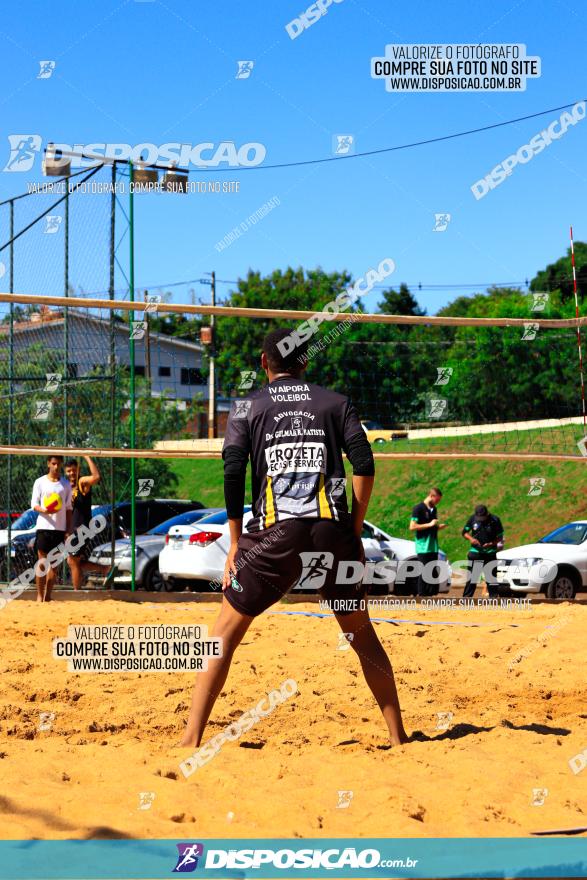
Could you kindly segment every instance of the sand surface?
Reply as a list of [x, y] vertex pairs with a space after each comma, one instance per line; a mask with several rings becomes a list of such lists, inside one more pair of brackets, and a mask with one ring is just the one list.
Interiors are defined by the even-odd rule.
[[[109, 599], [88, 603], [57, 601], [41, 606], [25, 599], [13, 602], [1, 612], [1, 837], [50, 839], [104, 837], [168, 838], [247, 837], [371, 837], [524, 836], [535, 830], [587, 826], [587, 768], [574, 775], [568, 761], [587, 748], [586, 662], [587, 656], [587, 607], [570, 604], [537, 605], [525, 611], [479, 610], [379, 612], [375, 615], [420, 620], [424, 623], [379, 624], [377, 630], [392, 658], [408, 731], [419, 731], [416, 741], [396, 750], [387, 748], [384, 726], [352, 651], [339, 651], [336, 621], [302, 616], [266, 615], [253, 624], [240, 649], [205, 736], [209, 739], [287, 678], [295, 679], [300, 691], [237, 741], [227, 743], [213, 759], [186, 780], [178, 764], [189, 752], [176, 748], [186, 715], [194, 673], [67, 673], [65, 662], [52, 659], [52, 638], [65, 635], [67, 624], [212, 623], [219, 607], [213, 604], [131, 604]], [[55, 713], [49, 730], [39, 731], [40, 712]], [[533, 806], [533, 789], [547, 789], [542, 806]], [[338, 807], [339, 791], [353, 792], [348, 808]], [[149, 809], [139, 809], [141, 791], [153, 796]], [[528, 654], [510, 670], [510, 659], [524, 647]], [[318, 610], [310, 604], [289, 606], [289, 610]]]

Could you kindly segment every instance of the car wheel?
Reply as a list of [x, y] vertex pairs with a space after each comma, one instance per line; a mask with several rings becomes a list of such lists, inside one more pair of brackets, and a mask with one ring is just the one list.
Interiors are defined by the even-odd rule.
[[376, 438], [374, 441], [375, 444], [382, 444], [386, 442], [384, 438]]
[[547, 599], [566, 600], [571, 600], [575, 598], [577, 587], [576, 579], [571, 573], [563, 571], [552, 581], [547, 585], [546, 593]]
[[157, 561], [151, 563], [145, 572], [143, 581], [144, 589], [148, 591], [164, 592], [169, 590], [160, 573]]

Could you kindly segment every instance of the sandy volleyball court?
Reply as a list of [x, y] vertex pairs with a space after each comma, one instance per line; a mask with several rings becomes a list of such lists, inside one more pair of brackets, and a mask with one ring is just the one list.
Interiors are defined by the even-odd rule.
[[[536, 605], [527, 611], [479, 610], [377, 611], [373, 615], [418, 620], [424, 623], [379, 624], [377, 630], [392, 658], [408, 731], [419, 731], [415, 742], [393, 751], [386, 746], [384, 725], [365, 685], [354, 652], [337, 650], [338, 628], [333, 620], [297, 615], [265, 615], [253, 625], [238, 655], [207, 732], [207, 740], [287, 679], [295, 679], [300, 690], [186, 780], [179, 771], [179, 762], [190, 753], [175, 746], [184, 722], [193, 678], [192, 673], [72, 674], [52, 656], [52, 638], [65, 635], [67, 624], [211, 624], [219, 607], [211, 603], [133, 604], [108, 600], [88, 602], [56, 601], [43, 607], [22, 599], [2, 610], [1, 796], [2, 838], [61, 838], [120, 837], [155, 838], [361, 836], [389, 837], [524, 836], [536, 830], [587, 826], [587, 769], [573, 774], [568, 761], [587, 748], [585, 681], [587, 607], [572, 604]], [[317, 605], [276, 605], [278, 611], [317, 611]], [[510, 660], [524, 649], [526, 655], [509, 670]], [[39, 730], [40, 713], [55, 713], [44, 717], [46, 730]]]

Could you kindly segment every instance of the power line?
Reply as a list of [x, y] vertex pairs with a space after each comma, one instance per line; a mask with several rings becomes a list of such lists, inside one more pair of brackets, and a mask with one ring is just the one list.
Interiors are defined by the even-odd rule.
[[[527, 278], [523, 280], [517, 280], [482, 282], [429, 283], [400, 281], [390, 285], [374, 285], [371, 290], [389, 290], [400, 284], [406, 285], [410, 290], [419, 291], [428, 290], [432, 291], [455, 290], [484, 290], [492, 287], [507, 288], [528, 288], [531, 281]], [[201, 283], [201, 278], [189, 280], [155, 284], [142, 284], [137, 286], [144, 290], [152, 290], [170, 288]], [[246, 282], [246, 278], [240, 279], [216, 279], [216, 283], [237, 285], [241, 282]], [[563, 281], [572, 279], [572, 275], [568, 274], [553, 275], [553, 280]], [[87, 295], [97, 295], [105, 291], [94, 291]], [[116, 293], [125, 293], [126, 289], [116, 291]]]
[[[515, 124], [573, 107], [579, 103], [586, 102], [586, 98], [563, 105], [512, 119], [450, 134], [383, 148], [344, 155], [297, 161], [277, 163], [269, 165], [262, 164], [257, 166], [241, 166], [234, 168], [211, 168], [207, 167], [194, 169], [201, 173], [231, 173], [236, 172], [266, 170], [322, 164], [379, 155], [388, 153], [455, 139]], [[3, 205], [33, 193], [24, 193], [11, 199], [0, 202]], [[127, 160], [115, 160], [103, 156], [103, 161], [98, 167], [102, 166], [112, 160], [121, 163]], [[84, 172], [87, 168], [69, 176], [73, 177]], [[191, 169], [183, 169], [191, 173]]]
[[355, 153], [346, 155], [272, 164], [268, 165], [248, 166], [236, 168], [206, 168], [197, 170], [209, 173], [218, 172], [248, 171], [265, 170], [313, 165], [372, 156], [455, 139], [490, 130], [515, 124], [570, 108], [587, 100], [582, 99], [561, 106], [505, 121], [450, 134], [380, 149]]

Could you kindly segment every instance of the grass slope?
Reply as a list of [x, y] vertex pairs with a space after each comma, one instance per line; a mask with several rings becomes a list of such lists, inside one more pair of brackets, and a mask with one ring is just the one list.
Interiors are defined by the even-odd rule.
[[[585, 489], [587, 461], [580, 459], [575, 462], [545, 462], [471, 461], [457, 459], [453, 461], [376, 461], [376, 480], [367, 518], [396, 537], [409, 537], [408, 526], [412, 506], [424, 498], [430, 486], [438, 485], [444, 493], [440, 514], [449, 526], [442, 534], [442, 547], [453, 560], [465, 557], [468, 545], [460, 535], [461, 529], [477, 503], [484, 503], [501, 518], [505, 528], [507, 546], [511, 547], [534, 540], [559, 525], [571, 520], [587, 516]], [[223, 506], [223, 463], [219, 460], [177, 461], [172, 465], [179, 481], [177, 497], [198, 498], [208, 506]], [[535, 431], [516, 432], [518, 451], [536, 449], [538, 438]], [[377, 446], [377, 452], [416, 450], [416, 445], [405, 442]], [[541, 477], [546, 480], [542, 494], [535, 496], [528, 495], [530, 478]], [[438, 450], [438, 441], [419, 440], [416, 451]], [[509, 439], [496, 434], [492, 446], [497, 450]], [[475, 451], [477, 438], [467, 438], [467, 451]], [[487, 437], [482, 437], [477, 448], [489, 449]], [[250, 478], [247, 484], [247, 500], [250, 500]], [[347, 477], [352, 475], [347, 466]]]

